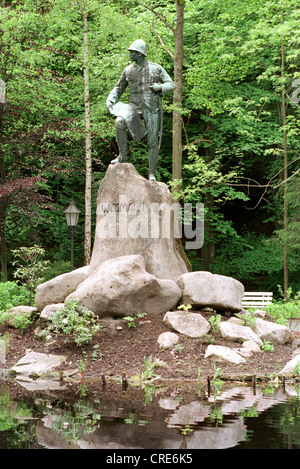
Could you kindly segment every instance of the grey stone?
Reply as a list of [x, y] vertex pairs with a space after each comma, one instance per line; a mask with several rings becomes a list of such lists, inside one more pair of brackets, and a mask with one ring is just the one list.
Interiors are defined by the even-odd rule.
[[60, 303], [63, 303], [68, 295], [75, 291], [78, 285], [87, 277], [89, 268], [88, 265], [64, 274], [62, 274], [44, 283], [39, 285], [36, 290], [35, 300], [35, 304], [38, 310], [41, 311], [48, 305]]
[[228, 347], [215, 345], [209, 345], [206, 350], [205, 357], [205, 359], [209, 359], [215, 361], [227, 362], [235, 364], [241, 364], [246, 362], [245, 358], [244, 358], [238, 353]]
[[158, 343], [160, 348], [165, 349], [171, 348], [176, 345], [179, 341], [179, 336], [176, 334], [172, 332], [165, 332], [161, 334], [160, 334], [158, 338]]
[[193, 313], [177, 311], [170, 311], [165, 314], [163, 321], [169, 327], [182, 334], [186, 335], [190, 337], [195, 338], [201, 337], [209, 333], [211, 329], [210, 323], [199, 313]]
[[292, 359], [296, 357], [298, 355], [300, 355], [300, 348], [296, 348], [292, 353], [292, 357], [291, 357]]
[[244, 286], [237, 280], [233, 278], [215, 274], [204, 271], [198, 271], [185, 273], [178, 278], [177, 282], [182, 291], [182, 304], [190, 304], [193, 306], [209, 306], [221, 310], [237, 312], [241, 310], [242, 299], [244, 295]]
[[256, 310], [253, 314], [254, 317], [257, 318], [263, 319], [272, 322], [274, 322], [273, 318], [271, 317], [269, 313], [263, 310]]
[[242, 342], [246, 341], [251, 340], [260, 346], [264, 345], [262, 341], [253, 331], [250, 327], [242, 325], [227, 321], [221, 321], [220, 326], [220, 332], [223, 338], [227, 340], [231, 340], [237, 342]]
[[47, 323], [51, 322], [51, 314], [58, 311], [64, 307], [64, 303], [59, 303], [57, 304], [51, 304], [46, 306], [42, 311], [39, 318], [39, 323], [45, 322]]
[[5, 321], [6, 325], [13, 328], [18, 326], [17, 320], [21, 317], [26, 317], [30, 320], [34, 318], [34, 317], [37, 312], [37, 308], [35, 307], [28, 306], [24, 305], [24, 306], [20, 305], [12, 308], [5, 312]]
[[[97, 198], [97, 213], [95, 239], [90, 264], [89, 274], [94, 273], [105, 261], [118, 257], [130, 255], [142, 255], [145, 259], [147, 272], [161, 279], [170, 279], [175, 281], [182, 274], [189, 271], [179, 236], [176, 215], [179, 204], [175, 204], [167, 185], [160, 182], [153, 183], [140, 176], [133, 165], [129, 163], [124, 163], [109, 166], [105, 176], [100, 185]], [[174, 234], [174, 225], [176, 229]]]
[[76, 298], [81, 305], [91, 310], [100, 317], [107, 316], [122, 317], [135, 315], [139, 313], [163, 313], [177, 305], [181, 295], [180, 289], [174, 281], [166, 279], [159, 279], [145, 270], [145, 259], [140, 255], [129, 255], [107, 260], [92, 274], [83, 282], [79, 286], [76, 291], [66, 298], [66, 302], [71, 299]]
[[50, 372], [54, 368], [58, 366], [67, 359], [65, 356], [41, 353], [30, 351], [12, 367], [12, 370], [16, 372], [18, 376], [19, 375], [36, 376], [40, 376], [45, 375]]
[[288, 375], [288, 376], [292, 375], [295, 373], [295, 369], [300, 363], [300, 354], [298, 354], [288, 362], [280, 372], [279, 374]]
[[291, 341], [289, 329], [285, 326], [280, 324], [274, 323], [258, 318], [257, 317], [255, 321], [255, 325], [252, 330], [263, 340], [265, 340], [273, 344], [283, 344], [287, 343]]
[[252, 352], [257, 353], [262, 353], [262, 351], [260, 347], [257, 343], [252, 340], [247, 340], [243, 342], [242, 347], [252, 351]]

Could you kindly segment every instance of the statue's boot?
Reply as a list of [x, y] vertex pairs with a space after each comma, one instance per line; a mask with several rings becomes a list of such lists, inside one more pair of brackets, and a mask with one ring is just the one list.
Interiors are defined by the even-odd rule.
[[125, 124], [119, 117], [116, 121], [116, 137], [119, 149], [119, 154], [117, 158], [111, 161], [111, 164], [122, 163], [124, 163], [128, 161], [127, 152], [127, 134]]
[[148, 151], [149, 159], [149, 180], [152, 181], [156, 181], [156, 177], [155, 176], [158, 160], [158, 148], [149, 148], [149, 153]]

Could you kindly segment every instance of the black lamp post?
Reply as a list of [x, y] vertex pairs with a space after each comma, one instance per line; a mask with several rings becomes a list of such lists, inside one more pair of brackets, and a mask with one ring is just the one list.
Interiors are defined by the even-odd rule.
[[70, 230], [71, 238], [71, 270], [75, 269], [74, 268], [74, 234], [76, 227], [77, 226], [80, 212], [76, 206], [73, 200], [72, 200], [70, 204], [66, 210], [64, 212], [66, 216], [66, 218], [67, 224]]

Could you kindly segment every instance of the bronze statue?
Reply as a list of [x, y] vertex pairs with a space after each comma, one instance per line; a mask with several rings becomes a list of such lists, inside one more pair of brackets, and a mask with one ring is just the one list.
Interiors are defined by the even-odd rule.
[[[147, 134], [148, 153], [149, 159], [149, 180], [156, 180], [155, 176], [162, 132], [162, 96], [174, 89], [174, 83], [163, 67], [155, 63], [146, 60], [146, 44], [141, 38], [132, 43], [128, 49], [130, 53], [130, 58], [133, 63], [125, 68], [118, 82], [109, 95], [106, 103], [108, 111], [112, 114], [117, 116], [116, 123], [116, 136], [119, 150], [119, 154], [117, 158], [111, 161], [112, 164], [127, 162], [127, 130], [129, 131], [134, 141], [139, 141]], [[128, 85], [130, 96], [129, 104], [118, 102]]]

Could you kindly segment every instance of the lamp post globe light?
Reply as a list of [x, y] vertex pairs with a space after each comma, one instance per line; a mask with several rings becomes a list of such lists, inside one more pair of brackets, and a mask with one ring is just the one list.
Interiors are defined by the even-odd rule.
[[74, 234], [76, 227], [77, 226], [80, 212], [76, 206], [73, 200], [72, 200], [70, 204], [66, 210], [64, 210], [64, 212], [66, 216], [66, 221], [68, 226], [70, 230], [71, 238], [71, 270], [74, 270]]

